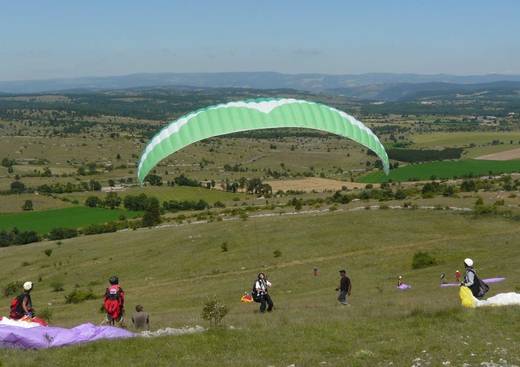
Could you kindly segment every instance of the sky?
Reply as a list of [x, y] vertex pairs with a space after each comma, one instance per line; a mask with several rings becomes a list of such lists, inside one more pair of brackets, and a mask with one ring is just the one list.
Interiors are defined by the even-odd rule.
[[467, 75], [493, 73], [520, 74], [520, 1], [514, 0], [409, 0], [361, 1], [339, 0], [264, 0], [260, 1], [236, 0], [136, 1], [102, 0], [77, 1], [63, 0], [18, 1], [0, 0], [0, 81], [118, 75], [145, 72], [212, 72], [235, 71], [275, 71], [289, 73], [357, 74], [371, 72], [415, 73], [429, 74], [444, 73]]

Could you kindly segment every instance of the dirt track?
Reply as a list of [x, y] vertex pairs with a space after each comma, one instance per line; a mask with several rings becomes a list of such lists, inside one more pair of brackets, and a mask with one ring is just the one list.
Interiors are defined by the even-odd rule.
[[364, 188], [366, 184], [341, 181], [330, 179], [312, 177], [294, 180], [282, 180], [270, 181], [266, 182], [272, 187], [274, 193], [279, 190], [285, 191], [289, 190], [310, 192], [314, 190], [318, 192], [329, 191], [334, 191], [341, 190], [344, 185], [349, 189]]

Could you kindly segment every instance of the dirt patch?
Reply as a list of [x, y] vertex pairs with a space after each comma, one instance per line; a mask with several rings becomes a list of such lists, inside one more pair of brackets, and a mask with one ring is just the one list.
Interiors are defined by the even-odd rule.
[[476, 159], [483, 160], [493, 160], [504, 161], [509, 160], [520, 159], [520, 148], [515, 149], [489, 154], [477, 157]]
[[284, 180], [270, 181], [266, 182], [272, 187], [274, 193], [279, 190], [286, 191], [290, 190], [310, 192], [314, 190], [318, 192], [329, 191], [334, 191], [341, 190], [343, 186], [347, 187], [349, 189], [364, 188], [367, 184], [341, 181], [330, 179], [311, 177], [310, 178], [291, 180]]

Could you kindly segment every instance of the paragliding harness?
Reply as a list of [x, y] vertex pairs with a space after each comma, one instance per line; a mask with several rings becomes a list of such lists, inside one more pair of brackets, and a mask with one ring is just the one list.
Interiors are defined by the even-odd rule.
[[483, 280], [479, 278], [474, 270], [470, 268], [466, 270], [469, 272], [472, 272], [474, 276], [474, 280], [472, 285], [469, 287], [471, 291], [476, 298], [481, 298], [489, 291], [489, 287]]
[[29, 294], [27, 293], [23, 293], [18, 296], [12, 299], [10, 306], [10, 312], [9, 317], [12, 319], [16, 320], [21, 319], [24, 315], [25, 317], [25, 312], [23, 308], [23, 300], [28, 296], [28, 300], [27, 305], [30, 310], [32, 310], [32, 302]]
[[251, 295], [254, 301], [258, 303], [261, 303], [263, 298], [264, 298], [265, 292], [258, 292], [256, 288], [256, 283], [259, 282], [263, 282], [259, 280], [256, 280], [253, 285]]
[[124, 293], [121, 287], [117, 285], [111, 285], [106, 291], [103, 306], [107, 314], [108, 319], [110, 322], [115, 321], [119, 321], [122, 319], [123, 313]]

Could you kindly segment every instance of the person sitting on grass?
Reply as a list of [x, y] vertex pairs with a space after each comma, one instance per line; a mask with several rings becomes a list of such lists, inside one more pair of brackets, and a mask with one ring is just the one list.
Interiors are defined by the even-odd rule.
[[351, 282], [350, 278], [346, 276], [346, 270], [341, 270], [339, 271], [340, 275], [340, 286], [335, 290], [339, 292], [337, 300], [340, 302], [341, 305], [349, 305], [348, 301], [347, 300], [347, 296], [351, 296]]
[[273, 310], [274, 305], [272, 300], [267, 289], [271, 287], [271, 283], [267, 279], [264, 273], [258, 273], [257, 279], [253, 287], [252, 294], [254, 302], [260, 303], [260, 312], [265, 314], [266, 308], [269, 313]]
[[10, 313], [9, 317], [12, 319], [17, 320], [21, 319], [26, 316], [30, 318], [34, 317], [34, 310], [32, 306], [32, 302], [30, 294], [33, 288], [33, 283], [30, 281], [28, 281], [23, 284], [23, 293], [16, 297], [11, 301], [10, 309]]
[[136, 330], [149, 330], [150, 328], [149, 314], [146, 312], [144, 312], [144, 309], [142, 305], [137, 305], [135, 308], [135, 312], [132, 317], [132, 322]]

